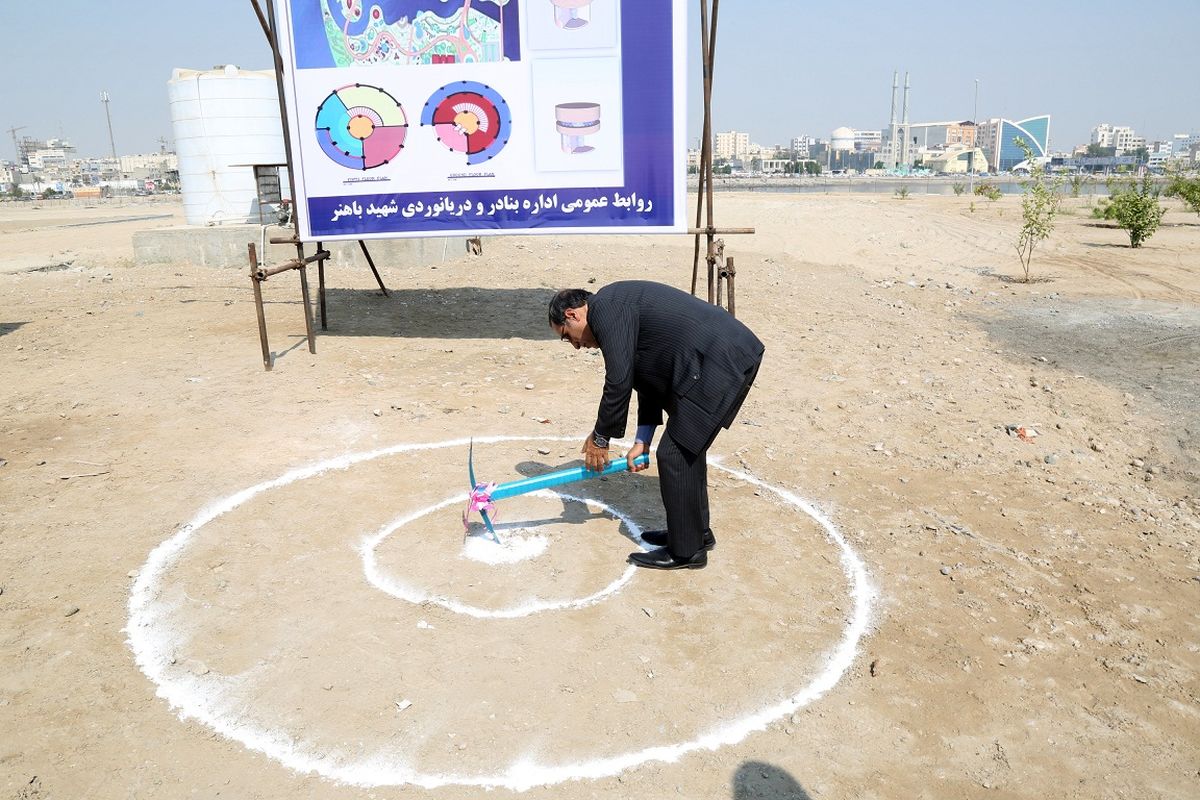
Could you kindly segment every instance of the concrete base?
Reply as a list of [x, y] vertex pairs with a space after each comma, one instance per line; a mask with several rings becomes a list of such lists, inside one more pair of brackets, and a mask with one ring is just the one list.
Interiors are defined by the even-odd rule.
[[[219, 268], [232, 268], [249, 272], [247, 244], [255, 243], [262, 261], [262, 227], [255, 225], [224, 225], [209, 227], [175, 227], [136, 232], [133, 237], [135, 263], [139, 266], [190, 264]], [[441, 238], [388, 239], [368, 240], [367, 247], [377, 267], [395, 264], [414, 265], [437, 263], [459, 258], [465, 254], [467, 237]], [[367, 267], [357, 241], [324, 243], [331, 255], [328, 265], [334, 267]], [[295, 245], [267, 245], [266, 260], [267, 266], [281, 263], [295, 257]], [[266, 239], [292, 236], [291, 228], [269, 227], [266, 232]], [[316, 245], [306, 245], [306, 254], [313, 253]]]

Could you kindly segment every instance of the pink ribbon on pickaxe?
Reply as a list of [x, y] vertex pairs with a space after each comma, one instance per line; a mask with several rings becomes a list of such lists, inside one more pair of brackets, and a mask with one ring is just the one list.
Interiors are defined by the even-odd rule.
[[476, 484], [474, 488], [469, 495], [466, 507], [463, 513], [463, 523], [465, 531], [469, 531], [468, 517], [471, 512], [475, 511], [494, 515], [496, 505], [491, 496], [497, 485], [495, 482]]

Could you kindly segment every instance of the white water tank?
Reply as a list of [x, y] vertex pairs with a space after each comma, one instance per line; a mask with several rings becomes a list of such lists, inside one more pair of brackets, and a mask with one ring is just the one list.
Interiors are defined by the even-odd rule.
[[175, 69], [168, 83], [171, 115], [186, 220], [189, 225], [259, 222], [256, 184], [251, 164], [283, 164], [286, 160], [275, 73], [271, 71], [243, 70], [230, 65], [207, 70]]

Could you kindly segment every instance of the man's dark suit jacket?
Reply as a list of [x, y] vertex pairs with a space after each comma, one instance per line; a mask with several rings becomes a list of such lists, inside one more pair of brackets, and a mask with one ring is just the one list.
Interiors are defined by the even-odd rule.
[[638, 424], [661, 425], [664, 409], [670, 418], [666, 431], [679, 446], [696, 453], [705, 450], [721, 427], [729, 428], [757, 371], [765, 347], [749, 329], [726, 311], [675, 288], [648, 281], [622, 281], [605, 286], [588, 299], [587, 319], [605, 360], [605, 382], [594, 431], [610, 438], [625, 435], [631, 392], [638, 392]]

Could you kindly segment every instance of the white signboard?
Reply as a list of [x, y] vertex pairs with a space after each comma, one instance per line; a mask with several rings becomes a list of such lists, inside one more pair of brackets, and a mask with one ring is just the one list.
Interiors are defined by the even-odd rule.
[[294, 168], [294, 185], [304, 240], [367, 239], [452, 234], [685, 232], [685, 0], [337, 0], [275, 0]]

